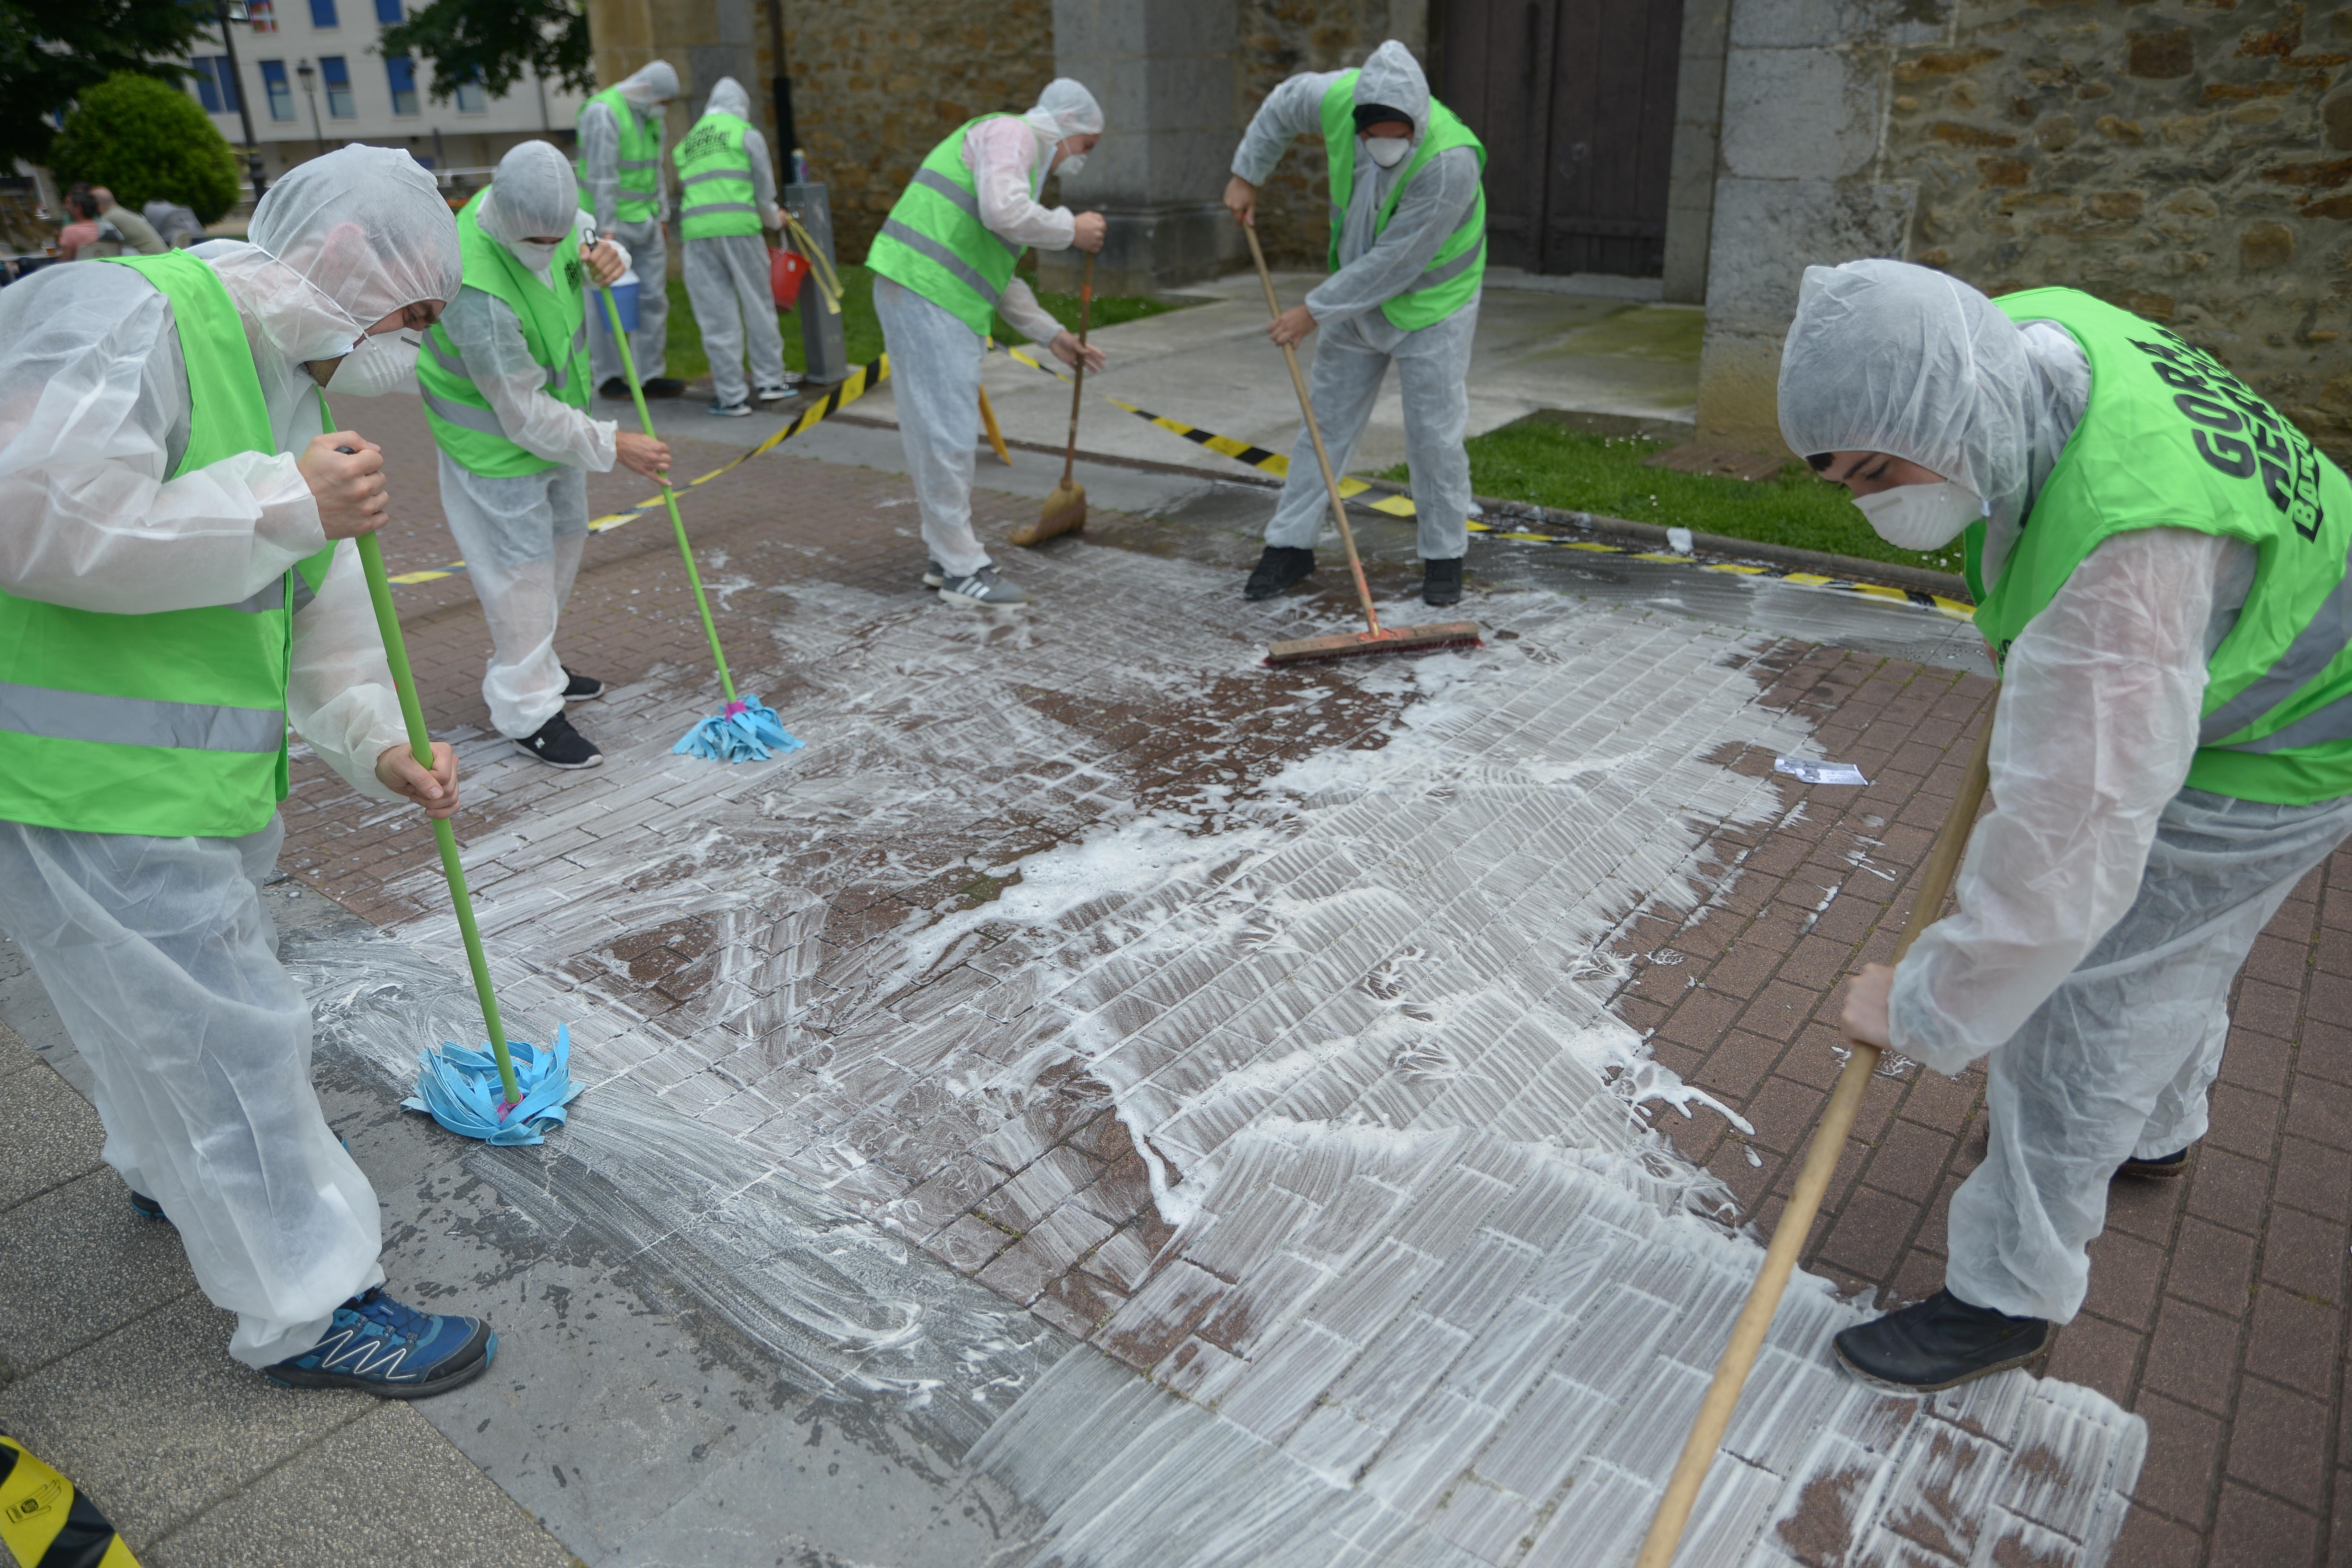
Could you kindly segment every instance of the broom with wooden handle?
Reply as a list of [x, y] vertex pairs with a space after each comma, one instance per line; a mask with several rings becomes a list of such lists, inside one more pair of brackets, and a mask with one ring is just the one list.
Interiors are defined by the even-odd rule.
[[[1668, 1568], [1809, 1233], [1882, 1054], [1876, 1046], [1855, 1040], [1807, 1152], [1793, 1193], [1774, 1230], [1767, 1255], [1731, 1333], [1639, 1553], [1634, 1568]], [[1919, 888], [1891, 962], [1898, 964], [1921, 931], [1939, 916], [1988, 786], [1992, 716], [1989, 711], [1983, 731], [1923, 870]]]
[[1012, 543], [1025, 546], [1035, 545], [1062, 533], [1083, 529], [1087, 519], [1086, 489], [1074, 479], [1076, 444], [1078, 433], [1086, 365], [1084, 354], [1089, 324], [1095, 256], [1090, 252], [1086, 258], [1080, 293], [1081, 313], [1078, 339], [1080, 352], [1073, 379], [1073, 398], [1064, 477], [1045, 501], [1038, 522], [1016, 528], [1009, 535]]

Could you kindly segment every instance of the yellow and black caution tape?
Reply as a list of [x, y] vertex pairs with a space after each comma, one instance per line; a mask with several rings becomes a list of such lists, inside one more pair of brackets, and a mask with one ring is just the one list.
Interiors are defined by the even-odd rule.
[[[1501, 540], [1695, 567], [1699, 570], [1777, 580], [1931, 610], [1955, 619], [1973, 620], [1974, 608], [1967, 602], [1917, 589], [1906, 589], [1786, 567], [1727, 562], [1702, 562], [1686, 555], [1517, 529], [1473, 519], [1466, 523], [1470, 531]], [[1103, 394], [1106, 401], [1193, 443], [1275, 477], [1287, 478], [1287, 456], [1159, 415]], [[1385, 490], [1361, 479], [1343, 475], [1338, 486], [1344, 500], [1374, 493], [1379, 499], [1358, 503], [1401, 519], [1417, 515], [1411, 497]], [[1070, 378], [1020, 349], [1007, 347], [1009, 357], [1067, 382]]]
[[[724, 466], [676, 487], [679, 491], [715, 480], [835, 414], [887, 379], [890, 371], [887, 353], [850, 374], [816, 405], [805, 410], [791, 423]], [[587, 528], [592, 534], [614, 530], [664, 504], [662, 496], [656, 495], [628, 508], [591, 521]], [[467, 563], [458, 560], [438, 569], [416, 571], [392, 576], [387, 581], [396, 584], [410, 584], [443, 579], [465, 572]]]
[[100, 1510], [64, 1477], [5, 1435], [0, 1435], [0, 1547], [6, 1549], [5, 1560], [29, 1568], [67, 1565], [72, 1568], [138, 1568], [136, 1559]]

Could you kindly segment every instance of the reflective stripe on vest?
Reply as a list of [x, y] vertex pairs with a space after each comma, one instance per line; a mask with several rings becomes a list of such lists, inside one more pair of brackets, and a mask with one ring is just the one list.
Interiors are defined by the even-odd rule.
[[712, 110], [673, 150], [671, 154], [680, 183], [678, 213], [681, 237], [687, 240], [759, 234], [761, 226], [750, 155], [743, 143], [749, 122], [732, 115]]
[[[294, 617], [325, 576], [335, 547], [331, 543], [240, 602], [135, 616], [79, 610], [0, 594], [0, 818], [75, 831], [157, 836], [239, 837], [263, 828], [287, 791], [285, 700]], [[248, 451], [275, 451], [274, 431], [237, 310], [208, 265], [184, 252], [121, 259], [167, 298], [190, 393], [189, 437], [173, 479]]]
[[1969, 530], [1969, 569], [1979, 604], [1975, 623], [2002, 656], [2086, 556], [2108, 538], [2137, 528], [2173, 527], [2232, 538], [2255, 547], [2260, 563], [2237, 623], [2209, 656], [2206, 710], [2187, 785], [2242, 799], [2299, 805], [2352, 794], [2352, 482], [2293, 425], [2214, 359], [2169, 331], [2074, 289], [2049, 289], [2006, 295], [1994, 303], [2015, 321], [2051, 321], [2082, 345], [2091, 370], [2091, 395], [2082, 418], [2036, 498], [1996, 584], [1981, 585], [1982, 524]]
[[[1405, 189], [1426, 164], [1453, 147], [1466, 146], [1475, 151], [1482, 174], [1482, 185], [1467, 216], [1446, 238], [1412, 288], [1382, 304], [1382, 314], [1399, 329], [1412, 330], [1440, 322], [1480, 295], [1486, 254], [1486, 200], [1482, 187], [1486, 152], [1478, 139], [1444, 103], [1432, 100], [1429, 126], [1374, 218], [1374, 237], [1384, 232]], [[1320, 109], [1330, 182], [1329, 268], [1339, 269], [1339, 247], [1353, 186], [1358, 136], [1353, 119], [1353, 93], [1360, 71], [1343, 72], [1326, 91]]]
[[[983, 121], [1009, 117], [987, 114], [964, 124], [934, 147], [891, 211], [867, 254], [866, 266], [946, 310], [983, 338], [992, 331], [995, 309], [1024, 247], [988, 230], [980, 216], [975, 177], [962, 158], [965, 136]], [[1040, 158], [1032, 173], [1031, 196], [1043, 190], [1045, 160]]]
[[[616, 163], [619, 195], [615, 211], [615, 221], [637, 223], [652, 221], [657, 214], [662, 121], [659, 115], [643, 116], [623, 98], [616, 86], [593, 95], [582, 105], [583, 117], [589, 104], [604, 103], [611, 111], [619, 128], [619, 154]], [[584, 184], [591, 177], [583, 156], [575, 166], [578, 176]]]
[[[551, 271], [552, 285], [541, 282], [507, 247], [478, 228], [478, 208], [487, 190], [475, 195], [457, 216], [466, 288], [491, 295], [513, 310], [531, 358], [543, 368], [542, 384], [550, 395], [572, 407], [586, 408], [593, 391], [581, 267], [577, 254], [560, 255]], [[463, 354], [439, 322], [426, 332], [416, 372], [423, 401], [437, 445], [467, 470], [493, 478], [540, 473], [559, 464], [527, 451], [508, 437], [493, 408], [470, 376]]]

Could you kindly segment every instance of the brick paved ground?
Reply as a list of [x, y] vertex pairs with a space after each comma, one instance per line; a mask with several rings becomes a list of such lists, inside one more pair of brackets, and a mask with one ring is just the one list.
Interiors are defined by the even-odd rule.
[[[1494, 1490], [1426, 1516], [1436, 1534], [1486, 1562], [1548, 1517], [1533, 1562], [1590, 1539], [1544, 1492], [1560, 1479], [1510, 1456], [1559, 1446], [1588, 1390], [1535, 1363], [1483, 1426], [1432, 1347], [1504, 1343], [1524, 1322], [1457, 1323], [1427, 1296], [1432, 1226], [1479, 1237], [1496, 1301], [1561, 1311], [1560, 1236], [1518, 1237], [1507, 1216], [1549, 1179], [1499, 1101], [1476, 1110], [1497, 1146], [1341, 1151], [1361, 1181], [1417, 1201], [1382, 1217], [1354, 1210], [1270, 1142], [1234, 1134], [1349, 1114], [1404, 1130], [1462, 1120], [1461, 1084], [1512, 1064], [1458, 1060], [1461, 1039], [1509, 1039], [1511, 1025], [1414, 960], [1412, 908], [1322, 928], [1281, 891], [1381, 886], [1380, 858], [1183, 868], [1198, 886], [1244, 888], [1192, 934], [1201, 954], [1114, 975], [1122, 948], [1164, 936], [1178, 906], [1058, 910], [1058, 951], [987, 915], [1015, 860], [1098, 828], [1265, 826], [1235, 805], [1291, 763], [1399, 744], [1413, 703], [1455, 698], [1432, 675], [1252, 671], [1192, 632], [1213, 577], [1150, 555], [1236, 559], [1233, 546], [1106, 518], [1097, 536], [1138, 548], [1135, 571], [1049, 554], [1024, 579], [1100, 605], [1020, 625], [953, 617], [912, 591], [919, 548], [899, 480], [777, 458], [691, 502], [738, 670], [823, 742], [795, 763], [720, 778], [659, 773], [661, 747], [705, 702], [699, 637], [656, 520], [593, 541], [562, 646], [571, 663], [633, 686], [579, 715], [614, 759], [595, 774], [551, 776], [479, 737], [482, 624], [462, 579], [400, 590], [435, 729], [463, 736], [477, 785], [463, 837], [505, 958], [633, 1035], [626, 1067], [728, 1131], [920, 1238], [938, 1255], [1324, 1470], [1355, 1464], [1366, 1434], [1406, 1429], [1364, 1405], [1366, 1368], [1427, 1364], [1414, 1431], [1454, 1458], [1494, 1439], [1466, 1483]], [[1601, 914], [1547, 959], [1574, 984], [1508, 976], [1496, 983], [1605, 1036], [1608, 1012], [1652, 1037], [1658, 1060], [1753, 1121], [1750, 1139], [1706, 1109], [1657, 1121], [1765, 1223], [1837, 1066], [1832, 994], [1842, 973], [1887, 947], [1990, 684], [1821, 647], [1715, 637], [1637, 617], [1572, 629], [1541, 605], [1482, 605], [1504, 656], [1574, 665], [1595, 646], [1634, 649], [1616, 677], [1566, 692], [1508, 683], [1490, 695], [1534, 703], [1478, 743], [1507, 768], [1518, 837], [1425, 840], [1448, 861], [1490, 854], [1534, 885], [1566, 865], [1614, 908], [1520, 906], [1485, 938]], [[2251, 965], [2209, 1142], [2186, 1183], [2119, 1191], [2085, 1317], [2063, 1334], [2050, 1366], [2146, 1415], [2149, 1454], [2116, 1563], [2324, 1561], [2331, 1533], [2347, 1224], [2352, 1224], [2352, 1060], [2327, 1023], [2301, 1024], [2352, 959], [2343, 931], [2320, 918], [2324, 873], [2289, 904]], [[1939, 1279], [1943, 1202], [1982, 1150], [1979, 1082], [1911, 1071], [1876, 1085], [1808, 1266], [1846, 1285], [1920, 1295]], [[394, 814], [363, 810], [310, 764], [289, 807], [287, 864], [373, 921], [438, 940], [428, 837]], [[1968, 1528], [1932, 1539], [1878, 1497], [1867, 1560], [1962, 1561], [2000, 1540], [2068, 1562], [2087, 1528], [2086, 1452], [2056, 1444], [2077, 1485], [2067, 1506], [1985, 1484]], [[1955, 1440], [2026, 1447], [2021, 1415], [1938, 1405], [1903, 1439], [1746, 1460], [1765, 1475], [1829, 1482], [1832, 1498], [1871, 1497], [1875, 1476], [1916, 1500]], [[1545, 837], [1592, 806], [1575, 761], [1647, 742], [1695, 713], [1718, 728], [1701, 771], [1646, 779], [1658, 809], [1610, 800], [1620, 838]], [[1267, 985], [1217, 988], [1228, 966], [1303, 951], [1294, 921], [1335, 944], [1384, 927], [1381, 961], [1304, 980], [1345, 1015], [1322, 1029], [1372, 1049], [1325, 1051]], [[1804, 788], [1769, 774], [1771, 752], [1811, 733], [1811, 751], [1864, 764], [1870, 789]], [[1640, 1299], [1697, 1326], [1727, 1310], [1705, 1268]], [[1780, 1529], [1759, 1561], [1842, 1562], [1851, 1532]], [[1237, 1049], [1281, 1038], [1307, 1052], [1273, 1081], [1236, 1080]], [[420, 524], [393, 538], [395, 571], [446, 557], [446, 536]], [[1344, 1289], [1388, 1270], [1373, 1295], [1414, 1310], [1350, 1326]], [[1343, 1258], [1315, 1253], [1311, 1221], [1327, 1208], [1369, 1238]], [[956, 697], [980, 660], [1022, 695], [1013, 711]], [[399, 516], [429, 516], [430, 477], [395, 465]], [[1060, 1060], [1010, 1094], [1000, 1076], [1066, 1032]], [[1645, 1468], [1594, 1428], [1589, 1479]], [[1230, 616], [1243, 643], [1297, 624], [1297, 608]], [[674, 1059], [676, 1044], [730, 1027], [735, 1057]], [[1570, 1142], [1632, 1149], [1617, 1105]], [[1563, 1120], [1591, 1100], [1551, 1084], [1528, 1107]], [[908, 943], [933, 929], [964, 935], [910, 973]], [[722, 851], [666, 837], [664, 812], [699, 820]], [[1811, 1419], [1825, 1433], [1862, 1418], [1837, 1389]], [[1166, 1216], [1205, 1184], [1211, 1203], [1177, 1240]], [[2053, 1405], [2038, 1420], [2090, 1434], [2095, 1415]], [[1654, 1223], [1611, 1211], [1609, 1234], [1629, 1247]], [[1470, 811], [1475, 777], [1448, 786], [1441, 819]], [[642, 483], [601, 479], [597, 505], [640, 500]], [[1026, 510], [982, 496], [984, 527]], [[1817, 1352], [1824, 1318], [1782, 1337]]]

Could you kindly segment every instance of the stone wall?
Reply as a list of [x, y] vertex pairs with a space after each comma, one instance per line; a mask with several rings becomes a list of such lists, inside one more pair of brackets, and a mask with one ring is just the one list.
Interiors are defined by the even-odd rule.
[[2049, 284], [2081, 288], [2170, 326], [2222, 360], [2341, 461], [2352, 458], [2352, 362], [2342, 337], [2352, 316], [2352, 8], [2282, 3], [2023, 4], [1963, 3], [1948, 41], [1902, 51], [1894, 64], [1885, 162], [1895, 178], [1917, 183], [1909, 255], [1994, 293]]

